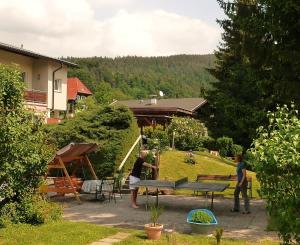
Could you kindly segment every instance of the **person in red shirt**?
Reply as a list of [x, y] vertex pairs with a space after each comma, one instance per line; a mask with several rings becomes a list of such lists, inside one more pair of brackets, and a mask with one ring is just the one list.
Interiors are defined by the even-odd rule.
[[157, 167], [151, 164], [145, 162], [148, 152], [146, 151], [142, 151], [141, 150], [140, 155], [135, 162], [133, 168], [129, 177], [129, 185], [131, 192], [131, 204], [132, 208], [139, 208], [139, 206], [137, 204], [137, 200], [138, 188], [130, 186], [133, 184], [139, 181], [140, 181], [141, 174], [142, 168], [143, 166], [154, 169], [157, 169]]

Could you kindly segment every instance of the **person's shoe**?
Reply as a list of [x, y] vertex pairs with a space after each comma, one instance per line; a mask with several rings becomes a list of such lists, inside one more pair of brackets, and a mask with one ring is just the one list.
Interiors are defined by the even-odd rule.
[[136, 205], [132, 205], [133, 210], [134, 209], [138, 209], [140, 207]]
[[241, 213], [245, 214], [251, 214], [251, 212], [249, 211], [245, 211]]
[[232, 209], [229, 211], [234, 212], [238, 212], [240, 211], [236, 209]]

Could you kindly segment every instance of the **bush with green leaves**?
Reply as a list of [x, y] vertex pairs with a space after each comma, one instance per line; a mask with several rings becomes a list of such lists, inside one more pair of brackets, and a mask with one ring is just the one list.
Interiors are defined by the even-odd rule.
[[253, 164], [255, 161], [254, 155], [250, 152], [252, 151], [248, 149], [243, 155], [243, 161], [246, 165], [248, 170], [253, 171]]
[[170, 142], [168, 134], [166, 130], [160, 125], [158, 125], [154, 128], [150, 126], [146, 127], [145, 126], [143, 130], [145, 135], [149, 138], [148, 143], [148, 148], [151, 149], [157, 148], [162, 151], [168, 149], [170, 145]]
[[60, 220], [62, 216], [62, 208], [60, 205], [48, 201], [39, 195], [34, 195], [30, 196], [26, 196], [19, 202], [11, 202], [6, 204], [1, 208], [0, 213], [0, 227], [5, 227], [13, 223], [25, 223], [32, 224], [36, 225]]
[[230, 151], [231, 156], [242, 155], [243, 153], [243, 146], [236, 144], [232, 144]]
[[[123, 107], [109, 107], [111, 106], [101, 107], [99, 104], [96, 108], [88, 109], [76, 114], [74, 118], [65, 120], [61, 123], [56, 125], [45, 125], [45, 131], [47, 132], [49, 139], [52, 139], [56, 143], [58, 148], [60, 148], [72, 142], [79, 143], [83, 142], [92, 143], [96, 143], [99, 147], [98, 151], [90, 155], [90, 158], [95, 167], [96, 172], [98, 177], [111, 176], [119, 165], [139, 135], [139, 129], [131, 111]], [[137, 152], [133, 152], [127, 162], [131, 166], [135, 159]], [[89, 178], [91, 177], [86, 175], [85, 178]]]
[[232, 138], [226, 137], [221, 137], [216, 140], [216, 144], [217, 148], [218, 149], [221, 156], [223, 157], [228, 156], [230, 155], [233, 144], [233, 142]]
[[209, 150], [215, 150], [213, 151], [217, 150], [216, 141], [215, 139], [209, 136], [208, 136], [204, 138], [203, 143], [203, 147]]
[[[24, 199], [31, 199], [36, 190], [40, 184], [46, 171], [48, 162], [53, 155], [53, 148], [47, 144], [47, 138], [45, 134], [41, 129], [42, 123], [41, 119], [37, 118], [32, 112], [28, 111], [24, 105], [24, 101], [23, 97], [25, 88], [24, 83], [21, 78], [21, 73], [16, 66], [0, 65], [0, 156], [0, 213], [5, 212], [15, 207], [19, 208]], [[16, 215], [12, 210], [10, 215], [6, 216], [8, 220], [13, 222], [21, 217], [13, 217]], [[19, 216], [26, 215], [21, 208], [17, 214]], [[22, 221], [27, 222], [27, 220], [20, 220]], [[37, 220], [32, 220], [33, 223]]]
[[190, 164], [194, 164], [198, 163], [196, 161], [196, 159], [192, 151], [191, 151], [187, 153], [184, 158], [184, 162]]
[[174, 139], [175, 147], [180, 150], [196, 150], [200, 147], [203, 147], [203, 143], [208, 134], [207, 127], [206, 129], [205, 125], [198, 120], [193, 118], [181, 117], [174, 117], [172, 120], [171, 124], [168, 126], [167, 131], [168, 129], [169, 138], [172, 139], [173, 137], [173, 132], [174, 134]]
[[267, 208], [269, 213], [275, 221], [279, 233], [285, 244], [300, 243], [300, 178], [300, 118], [293, 102], [289, 108], [288, 106], [278, 107], [275, 112], [270, 112], [267, 114], [269, 123], [267, 127], [261, 127], [257, 129], [258, 135], [254, 142], [251, 151], [255, 157], [254, 166], [261, 187], [260, 192], [267, 202]]

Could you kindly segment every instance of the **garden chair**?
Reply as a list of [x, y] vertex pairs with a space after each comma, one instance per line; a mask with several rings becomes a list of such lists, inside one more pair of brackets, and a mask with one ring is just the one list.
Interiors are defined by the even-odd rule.
[[98, 196], [103, 197], [101, 198], [105, 197], [105, 193], [106, 195], [107, 193], [109, 202], [110, 202], [113, 197], [114, 200], [116, 204], [116, 199], [115, 195], [116, 191], [116, 178], [112, 177], [106, 177], [108, 178], [104, 178], [101, 180], [101, 184], [96, 187], [96, 200]]

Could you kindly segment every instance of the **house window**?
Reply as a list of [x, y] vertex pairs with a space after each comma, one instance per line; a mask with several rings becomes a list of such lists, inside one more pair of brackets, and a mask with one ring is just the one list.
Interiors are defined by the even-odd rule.
[[22, 81], [25, 82], [26, 82], [26, 72], [22, 72], [21, 75]]
[[84, 95], [77, 95], [76, 100], [78, 101], [82, 100], [86, 98]]
[[60, 79], [55, 79], [54, 84], [54, 91], [59, 92], [63, 91], [62, 90], [62, 80]]

